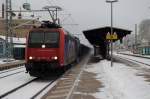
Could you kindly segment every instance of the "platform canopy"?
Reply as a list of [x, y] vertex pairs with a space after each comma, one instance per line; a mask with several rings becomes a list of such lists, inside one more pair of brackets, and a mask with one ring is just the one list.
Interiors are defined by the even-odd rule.
[[[107, 26], [105, 27], [99, 28], [88, 30], [83, 31], [83, 32], [85, 36], [92, 45], [100, 45], [106, 41], [106, 42], [109, 40], [106, 40], [106, 36], [108, 32], [111, 33], [111, 27]], [[117, 32], [116, 33], [118, 37], [118, 39], [112, 41], [120, 40], [124, 37], [132, 32], [133, 31], [119, 28], [113, 27], [113, 32]]]

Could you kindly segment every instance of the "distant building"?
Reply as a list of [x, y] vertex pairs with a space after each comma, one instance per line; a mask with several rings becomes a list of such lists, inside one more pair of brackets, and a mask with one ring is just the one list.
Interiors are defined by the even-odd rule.
[[[6, 45], [5, 36], [0, 36], [0, 57], [4, 57], [6, 52]], [[19, 38], [13, 37], [13, 46], [25, 46], [26, 40], [25, 38]], [[10, 41], [11, 40], [7, 41], [10, 42]]]
[[6, 45], [5, 47], [6, 43], [5, 45], [5, 40], [1, 38], [0, 39], [0, 57], [4, 57], [5, 51]]
[[[20, 45], [23, 46], [21, 45], [25, 46], [25, 40], [26, 34], [27, 34], [29, 30], [33, 28], [33, 26], [38, 26], [40, 25], [40, 21], [31, 19], [14, 19], [12, 20], [13, 34], [13, 45], [16, 46]], [[6, 51], [6, 47], [5, 34], [6, 36], [5, 22], [4, 18], [1, 18], [0, 16], [0, 57], [5, 57]], [[10, 38], [9, 41], [7, 42], [10, 42]]]
[[150, 42], [145, 40], [142, 40], [142, 41], [139, 47], [138, 48], [139, 53], [143, 55], [150, 55]]
[[[13, 36], [20, 37], [25, 37], [28, 31], [32, 28], [34, 27], [32, 26], [39, 26], [40, 24], [41, 23], [37, 20], [27, 19], [13, 19], [12, 23], [13, 31]], [[6, 33], [5, 26], [5, 20], [2, 18], [0, 18], [0, 35], [4, 35], [4, 37]]]

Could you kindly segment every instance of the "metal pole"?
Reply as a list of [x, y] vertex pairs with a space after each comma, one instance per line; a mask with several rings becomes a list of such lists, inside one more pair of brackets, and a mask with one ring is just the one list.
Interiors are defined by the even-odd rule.
[[56, 10], [56, 16], [55, 23], [59, 24], [57, 22], [58, 19], [57, 18], [58, 13], [57, 12], [57, 7]]
[[135, 52], [137, 52], [137, 24], [135, 24]]
[[[111, 37], [113, 34], [113, 2], [111, 2]], [[113, 65], [113, 40], [111, 38], [111, 68]]]
[[52, 10], [51, 12], [49, 8], [47, 9], [51, 17], [53, 22], [55, 23], [55, 19], [52, 13]]
[[9, 0], [9, 6], [10, 10], [9, 15], [10, 15], [9, 20], [9, 26], [10, 40], [10, 57], [13, 58], [13, 37], [12, 24], [12, 5], [11, 0]]
[[5, 11], [4, 13], [5, 9], [5, 7], [4, 9], [5, 5], [3, 3], [2, 6], [2, 17], [4, 20], [5, 16]]
[[[118, 0], [112, 0], [114, 1], [110, 0], [106, 0], [106, 2], [111, 4], [111, 37], [113, 34], [113, 4], [114, 2], [118, 2]], [[112, 37], [110, 41], [111, 47], [110, 45], [111, 49], [111, 68], [113, 65], [113, 41]]]
[[5, 38], [6, 48], [5, 55], [7, 59], [6, 61], [8, 61], [8, 55], [9, 57], [8, 51], [9, 53], [9, 48], [8, 45], [9, 47], [8, 43], [8, 39], [9, 33], [8, 35], [9, 31], [8, 28], [9, 30], [8, 20], [9, 22], [8, 18], [9, 19], [8, 11], [9, 9], [8, 4], [8, 0], [6, 0], [6, 14], [5, 25], [6, 33]]

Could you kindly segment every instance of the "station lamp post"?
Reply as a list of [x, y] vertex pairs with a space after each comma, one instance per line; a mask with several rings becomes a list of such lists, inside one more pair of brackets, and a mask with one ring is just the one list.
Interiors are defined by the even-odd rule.
[[[111, 37], [113, 34], [113, 3], [118, 2], [118, 0], [106, 0], [106, 3], [110, 3], [111, 5]], [[112, 38], [110, 44], [111, 42], [111, 68], [113, 65], [113, 41]]]

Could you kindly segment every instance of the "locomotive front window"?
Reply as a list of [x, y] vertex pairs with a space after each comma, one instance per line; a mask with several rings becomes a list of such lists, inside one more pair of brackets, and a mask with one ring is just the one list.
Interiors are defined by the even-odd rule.
[[29, 38], [29, 43], [43, 43], [44, 39], [44, 33], [40, 33], [32, 32], [34, 33], [30, 33]]
[[59, 43], [59, 33], [57, 32], [46, 32], [44, 38], [45, 36], [44, 41], [44, 42], [47, 46], [48, 47], [56, 47], [54, 48], [58, 47]]
[[28, 47], [36, 48], [34, 47], [39, 48], [40, 48], [42, 44], [45, 44], [47, 48], [58, 48], [59, 44], [59, 33], [57, 32], [44, 32], [46, 33], [38, 32], [31, 32], [29, 35], [29, 39], [28, 44], [29, 42]]
[[60, 33], [54, 33], [56, 32], [52, 33], [45, 33], [45, 43], [57, 43], [58, 42], [59, 34]]

